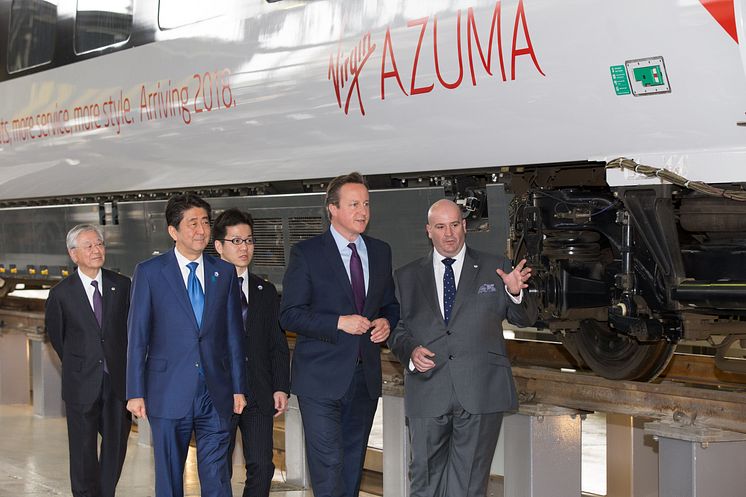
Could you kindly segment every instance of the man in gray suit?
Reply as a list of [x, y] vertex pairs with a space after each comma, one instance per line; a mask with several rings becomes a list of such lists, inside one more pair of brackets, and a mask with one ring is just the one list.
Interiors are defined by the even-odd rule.
[[465, 244], [466, 224], [457, 205], [449, 200], [438, 200], [428, 211], [427, 233], [433, 244], [433, 251], [423, 258], [414, 261], [396, 271], [395, 278], [401, 310], [401, 320], [389, 338], [388, 345], [405, 367], [405, 407], [410, 435], [412, 455], [410, 463], [411, 497], [483, 497], [486, 493], [491, 462], [499, 434], [503, 412], [517, 409], [517, 399], [501, 326], [504, 318], [518, 326], [531, 326], [536, 319], [537, 309], [525, 289], [532, 273], [523, 260], [513, 269], [509, 260], [468, 248]]

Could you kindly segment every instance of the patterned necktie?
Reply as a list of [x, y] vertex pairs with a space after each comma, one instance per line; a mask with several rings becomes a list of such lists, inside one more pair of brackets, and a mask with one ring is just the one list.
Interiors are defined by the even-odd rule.
[[100, 328], [102, 327], [103, 317], [103, 302], [102, 295], [99, 290], [98, 281], [94, 280], [90, 284], [94, 287], [93, 300], [93, 311]]
[[355, 243], [349, 243], [348, 246], [351, 250], [350, 268], [350, 277], [354, 300], [358, 314], [362, 315], [365, 302], [365, 287], [364, 276], [361, 259], [360, 258]]
[[448, 324], [451, 314], [456, 294], [455, 275], [452, 266], [456, 260], [452, 258], [446, 258], [441, 261], [445, 265], [445, 269], [443, 279], [443, 307], [445, 324]]
[[204, 307], [204, 293], [199, 280], [196, 274], [196, 270], [198, 266], [198, 263], [193, 261], [187, 264], [189, 271], [188, 282], [187, 287], [189, 296], [195, 317], [200, 328], [201, 324]]
[[244, 276], [238, 276], [241, 299], [241, 307], [242, 317], [244, 325], [246, 324], [248, 313], [248, 306], [247, 297], [243, 290], [243, 286]]

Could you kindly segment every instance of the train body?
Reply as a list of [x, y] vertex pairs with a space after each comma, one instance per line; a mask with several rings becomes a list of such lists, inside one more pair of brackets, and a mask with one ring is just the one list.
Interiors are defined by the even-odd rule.
[[718, 346], [719, 365], [725, 369], [743, 369], [725, 350], [742, 338], [746, 303], [746, 204], [740, 200], [746, 180], [746, 93], [744, 13], [742, 0], [660, 1], [442, 0], [422, 2], [356, 0], [203, 2], [120, 0], [110, 2], [0, 0], [0, 87], [0, 279], [47, 285], [72, 270], [64, 250], [64, 232], [78, 222], [100, 223], [107, 236], [107, 264], [129, 274], [137, 262], [170, 247], [163, 214], [164, 199], [173, 191], [196, 190], [220, 210], [233, 205], [250, 209], [257, 217], [255, 271], [280, 282], [291, 244], [325, 229], [321, 195], [328, 178], [357, 169], [369, 178], [373, 192], [372, 234], [392, 243], [396, 267], [424, 253], [430, 244], [424, 234], [425, 210], [432, 201], [446, 196], [462, 204], [469, 225], [468, 244], [529, 261], [536, 271], [531, 290], [541, 304], [541, 327], [553, 331], [577, 358], [607, 378], [653, 379], [666, 365], [678, 340], [711, 338]]

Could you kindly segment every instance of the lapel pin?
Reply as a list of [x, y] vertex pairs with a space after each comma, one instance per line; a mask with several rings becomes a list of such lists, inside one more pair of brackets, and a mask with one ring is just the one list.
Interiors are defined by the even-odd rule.
[[115, 291], [117, 289], [115, 287], [111, 287], [111, 291]]
[[473, 264], [473, 268], [475, 268], [475, 269], [479, 267], [479, 266], [475, 264], [474, 266]]
[[219, 272], [217, 271], [214, 272], [214, 277], [219, 277]]
[[257, 288], [259, 290], [263, 290], [263, 286], [262, 285], [258, 285]]

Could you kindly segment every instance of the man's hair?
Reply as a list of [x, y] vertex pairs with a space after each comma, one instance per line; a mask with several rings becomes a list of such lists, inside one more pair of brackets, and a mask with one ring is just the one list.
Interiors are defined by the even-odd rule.
[[79, 235], [85, 232], [91, 231], [96, 233], [99, 239], [104, 243], [104, 236], [102, 230], [98, 226], [90, 224], [80, 224], [75, 226], [69, 230], [66, 236], [66, 245], [68, 250], [76, 248], [76, 242]]
[[183, 218], [184, 212], [192, 208], [202, 208], [206, 210], [208, 218], [209, 219], [211, 215], [211, 209], [210, 204], [195, 194], [189, 193], [173, 195], [168, 201], [165, 213], [167, 225], [172, 226], [177, 229]]
[[245, 224], [250, 227], [253, 235], [254, 222], [250, 212], [242, 211], [237, 208], [231, 208], [219, 214], [215, 220], [213, 228], [214, 240], [222, 240], [226, 237], [227, 228], [238, 225]]
[[344, 175], [338, 176], [331, 180], [327, 188], [325, 198], [325, 207], [328, 219], [331, 220], [331, 213], [329, 208], [330, 204], [339, 207], [340, 195], [340, 189], [347, 184], [361, 184], [368, 188], [368, 185], [364, 177], [358, 172], [354, 172]]

